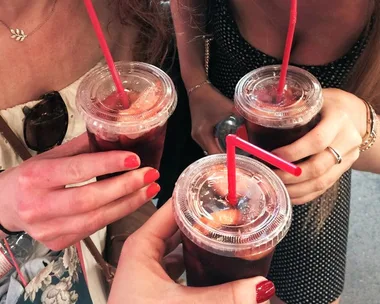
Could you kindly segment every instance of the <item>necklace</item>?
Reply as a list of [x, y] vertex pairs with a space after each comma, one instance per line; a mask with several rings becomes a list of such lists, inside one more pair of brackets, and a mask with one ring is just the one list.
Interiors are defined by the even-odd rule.
[[39, 29], [47, 23], [53, 14], [54, 12], [57, 1], [58, 0], [54, 0], [53, 6], [51, 10], [46, 19], [35, 28], [28, 34], [25, 34], [25, 31], [21, 29], [17, 28], [12, 28], [5, 23], [4, 21], [0, 20], [0, 23], [6, 27], [10, 32], [11, 34], [10, 38], [14, 39], [14, 40], [22, 42], [28, 37], [29, 37], [39, 30]]

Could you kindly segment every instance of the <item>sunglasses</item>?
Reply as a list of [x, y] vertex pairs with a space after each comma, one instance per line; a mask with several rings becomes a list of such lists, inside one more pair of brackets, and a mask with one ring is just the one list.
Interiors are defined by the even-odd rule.
[[68, 113], [67, 108], [59, 92], [54, 91], [41, 96], [42, 100], [32, 108], [26, 107], [23, 108], [23, 112], [25, 116], [23, 127], [25, 144], [31, 149], [40, 153], [47, 151], [61, 144], [66, 134], [68, 126]]

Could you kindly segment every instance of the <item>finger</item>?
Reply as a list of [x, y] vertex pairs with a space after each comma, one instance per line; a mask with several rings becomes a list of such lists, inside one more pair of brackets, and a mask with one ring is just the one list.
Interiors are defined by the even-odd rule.
[[174, 235], [170, 237], [170, 238], [165, 241], [166, 247], [165, 255], [167, 255], [177, 248], [181, 243], [181, 234], [180, 230], [177, 230], [174, 234]]
[[27, 176], [33, 177], [38, 187], [53, 188], [83, 182], [95, 177], [137, 168], [140, 164], [140, 161], [137, 155], [133, 153], [125, 151], [110, 151], [108, 152], [90, 153], [56, 159], [43, 159], [37, 162], [31, 163], [25, 168]]
[[276, 155], [290, 162], [293, 162], [301, 160], [307, 157], [321, 152], [327, 148], [333, 141], [342, 128], [343, 123], [346, 118], [345, 116], [340, 115], [340, 112], [334, 111], [326, 111], [325, 107], [321, 112], [322, 118], [319, 124], [307, 134], [295, 142], [287, 146], [271, 151]]
[[[283, 171], [276, 170], [276, 174], [281, 178], [285, 185], [296, 184], [315, 178], [319, 177], [323, 175], [334, 166], [337, 164], [337, 159], [330, 149], [326, 147], [326, 149], [319, 153], [310, 157], [310, 158], [303, 162], [297, 165], [302, 169], [302, 174], [297, 177]], [[343, 136], [336, 139], [330, 146], [334, 148], [340, 155], [343, 159], [350, 158], [350, 154], [354, 152], [358, 149], [361, 142], [361, 138], [360, 135], [356, 136], [352, 133], [346, 135], [349, 136]]]
[[350, 168], [356, 157], [356, 153], [351, 155], [347, 155], [344, 160], [341, 164], [336, 164], [331, 168], [324, 174], [316, 178], [300, 183], [291, 185], [287, 185], [287, 188], [290, 198], [293, 199], [307, 196], [312, 193], [318, 192], [324, 192], [334, 185], [336, 181], [340, 178], [340, 176]]
[[78, 239], [72, 240], [66, 240], [72, 244], [88, 236], [110, 224], [128, 215], [136, 210], [155, 196], [159, 192], [160, 188], [158, 184], [154, 183], [131, 194], [93, 211], [73, 216], [56, 218], [37, 225], [33, 225], [28, 231], [34, 238], [42, 242], [53, 242], [58, 236], [71, 235], [77, 235]]
[[40, 158], [58, 158], [72, 156], [76, 155], [90, 152], [90, 148], [87, 133], [84, 133], [76, 137], [69, 141], [61, 145], [56, 147], [53, 149], [39, 155], [37, 156]]
[[46, 195], [45, 199], [41, 203], [41, 216], [46, 218], [59, 217], [85, 213], [97, 209], [122, 197], [124, 197], [156, 181], [159, 177], [159, 173], [156, 169], [150, 168], [141, 168], [143, 169], [134, 170], [115, 177], [110, 178], [83, 186], [57, 190]]
[[175, 281], [179, 279], [180, 276], [184, 273], [185, 269], [184, 261], [183, 256], [183, 250], [182, 245], [180, 245], [169, 254], [164, 257], [162, 263], [163, 267], [170, 278]]
[[247, 279], [216, 286], [204, 288], [188, 288], [184, 287], [182, 288], [183, 294], [183, 304], [198, 303], [218, 304], [241, 303], [250, 303], [255, 304], [264, 303], [274, 296], [275, 292], [274, 284], [262, 277], [257, 277], [255, 278]]

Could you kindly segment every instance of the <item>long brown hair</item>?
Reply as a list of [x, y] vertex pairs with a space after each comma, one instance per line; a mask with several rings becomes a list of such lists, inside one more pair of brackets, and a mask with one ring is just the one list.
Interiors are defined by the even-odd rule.
[[139, 35], [136, 44], [133, 49], [134, 58], [139, 61], [155, 64], [160, 66], [163, 62], [171, 44], [172, 36], [173, 38], [169, 7], [167, 1], [155, 0], [109, 0], [109, 3], [115, 6], [120, 21], [123, 25], [132, 26], [138, 29]]
[[372, 27], [371, 35], [366, 49], [356, 64], [347, 86], [347, 90], [353, 93], [357, 96], [367, 101], [372, 104], [378, 113], [380, 113], [380, 2], [377, 0], [373, 0], [374, 10], [373, 14], [374, 20]]

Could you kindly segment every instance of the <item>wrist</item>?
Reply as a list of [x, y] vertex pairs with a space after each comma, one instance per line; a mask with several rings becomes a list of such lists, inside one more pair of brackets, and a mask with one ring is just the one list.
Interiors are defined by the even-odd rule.
[[366, 131], [364, 137], [362, 137], [362, 143], [359, 148], [361, 152], [367, 151], [369, 149], [374, 145], [378, 134], [378, 123], [379, 125], [378, 117], [373, 107], [368, 103], [364, 101], [365, 104], [367, 109], [366, 122], [367, 123], [366, 127]]
[[8, 235], [16, 235], [22, 232], [23, 231], [12, 231], [14, 230], [8, 227], [4, 227], [0, 221], [0, 239], [3, 234], [4, 234], [4, 237]]
[[189, 96], [196, 91], [201, 89], [202, 87], [206, 86], [210, 86], [212, 85], [210, 81], [209, 80], [205, 80], [196, 85], [188, 89], [187, 88], [187, 92], [188, 96]]
[[205, 71], [203, 67], [201, 68], [192, 68], [188, 69], [184, 68], [182, 69], [181, 67], [181, 74], [185, 87], [187, 91], [193, 87], [207, 80], [208, 78]]
[[365, 136], [367, 131], [368, 109], [367, 105], [365, 101], [357, 97], [357, 101], [358, 101], [356, 109], [354, 112], [354, 117], [356, 121], [356, 126], [359, 133], [363, 140]]

